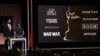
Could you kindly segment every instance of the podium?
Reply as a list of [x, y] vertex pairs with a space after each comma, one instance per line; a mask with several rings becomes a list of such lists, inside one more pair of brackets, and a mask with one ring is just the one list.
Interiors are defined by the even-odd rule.
[[21, 42], [22, 40], [22, 55], [26, 56], [27, 54], [27, 45], [26, 38], [9, 38], [9, 49], [12, 49], [13, 47], [13, 43], [15, 42], [19, 42], [20, 41]]

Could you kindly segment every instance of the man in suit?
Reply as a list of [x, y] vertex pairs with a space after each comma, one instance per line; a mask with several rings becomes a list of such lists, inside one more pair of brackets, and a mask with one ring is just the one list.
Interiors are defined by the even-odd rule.
[[13, 36], [12, 26], [11, 21], [11, 19], [9, 19], [8, 18], [7, 23], [3, 24], [3, 31], [4, 35], [8, 40], [8, 38]]
[[8, 41], [11, 36], [12, 38], [13, 34], [12, 28], [11, 19], [8, 19], [7, 22], [6, 21], [3, 25], [3, 31], [5, 38], [5, 45], [7, 50], [8, 48], [9, 41]]

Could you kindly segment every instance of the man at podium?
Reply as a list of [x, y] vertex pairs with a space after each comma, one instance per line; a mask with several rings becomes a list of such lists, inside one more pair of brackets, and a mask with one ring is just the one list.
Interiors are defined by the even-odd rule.
[[[15, 39], [19, 38], [23, 38], [25, 33], [24, 32], [23, 26], [22, 28], [20, 23], [18, 23], [17, 26], [14, 31], [14, 38], [17, 38]], [[22, 42], [20, 40], [19, 42], [15, 42], [15, 44], [14, 45], [19, 48], [16, 49], [20, 50], [20, 48], [23, 49], [21, 48], [23, 44], [21, 44]]]
[[14, 37], [21, 38], [24, 36], [24, 31], [23, 26], [22, 28], [20, 23], [18, 23], [18, 24], [14, 31]]

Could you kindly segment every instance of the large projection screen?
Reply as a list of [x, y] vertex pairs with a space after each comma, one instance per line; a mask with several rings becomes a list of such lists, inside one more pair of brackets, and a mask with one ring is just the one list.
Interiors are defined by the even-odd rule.
[[100, 7], [98, 6], [74, 6], [62, 5], [64, 6], [56, 5], [57, 6], [53, 5], [39, 5], [38, 8], [38, 32], [39, 30], [38, 37], [38, 42], [41, 43], [54, 43], [69, 42], [99, 42], [100, 40], [100, 34], [99, 27], [100, 29], [99, 24], [100, 22], [99, 21], [100, 15], [99, 10], [100, 12]]

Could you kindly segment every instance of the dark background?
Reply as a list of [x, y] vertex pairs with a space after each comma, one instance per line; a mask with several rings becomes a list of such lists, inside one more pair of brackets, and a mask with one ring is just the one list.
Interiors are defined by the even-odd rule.
[[[1, 8], [0, 13], [1, 13], [0, 16], [1, 20], [0, 18], [0, 26], [2, 24], [3, 18], [4, 20], [5, 21], [10, 18], [11, 18], [11, 19], [13, 23], [11, 24], [13, 24], [13, 28], [17, 26], [16, 25], [17, 23], [21, 23], [21, 24], [24, 29], [25, 33], [24, 37], [25, 36], [27, 40], [27, 45], [28, 45], [28, 19], [26, 18], [28, 18], [27, 14], [28, 16], [27, 9], [27, 0], [0, 0], [0, 10]], [[1, 30], [0, 30], [1, 33], [3, 31]], [[4, 10], [3, 11], [3, 9], [4, 9]], [[13, 14], [13, 12], [14, 12], [14, 13]], [[28, 47], [28, 46], [27, 46], [27, 47]]]
[[[0, 0], [0, 4], [5, 4], [14, 5], [12, 4], [16, 5], [14, 4], [22, 6], [21, 7], [21, 12], [20, 10], [21, 16], [21, 22], [22, 26], [25, 30], [25, 33], [26, 37], [28, 33], [27, 30], [28, 26], [27, 28], [27, 0]], [[9, 16], [8, 15], [8, 17], [9, 17]]]

